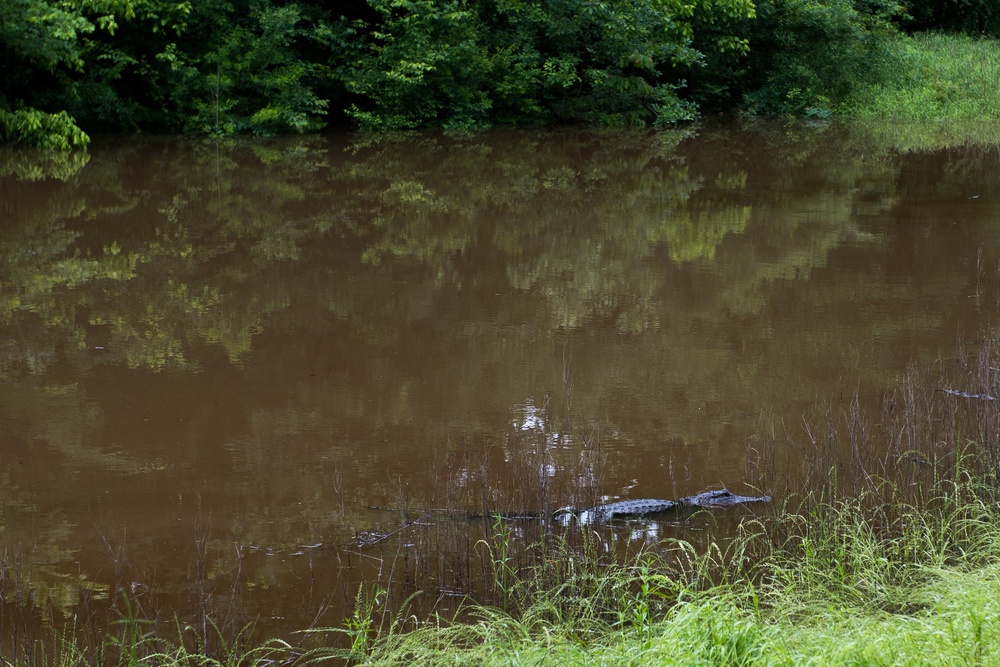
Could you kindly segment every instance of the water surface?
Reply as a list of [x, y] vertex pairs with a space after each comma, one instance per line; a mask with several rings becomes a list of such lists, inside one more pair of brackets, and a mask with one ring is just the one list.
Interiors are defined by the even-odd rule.
[[7, 561], [44, 615], [58, 621], [125, 586], [163, 617], [212, 603], [282, 631], [337, 622], [360, 580], [377, 580], [426, 540], [416, 525], [367, 547], [364, 536], [392, 533], [427, 508], [500, 509], [638, 497], [676, 498], [722, 484], [740, 493], [753, 491], [754, 441], [762, 410], [792, 431], [814, 402], [876, 402], [910, 364], [928, 364], [975, 337], [996, 317], [1000, 155], [980, 146], [904, 154], [843, 128], [794, 126], [746, 129], [711, 127], [666, 133], [563, 130], [212, 142], [159, 139], [97, 141], [86, 159], [6, 153], [0, 163], [0, 530]]

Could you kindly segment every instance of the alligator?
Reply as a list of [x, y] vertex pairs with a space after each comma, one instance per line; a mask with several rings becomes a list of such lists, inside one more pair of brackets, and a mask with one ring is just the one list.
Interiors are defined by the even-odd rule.
[[575, 517], [581, 524], [599, 523], [609, 521], [616, 518], [639, 517], [662, 513], [675, 508], [679, 504], [675, 501], [655, 499], [640, 499], [636, 500], [627, 500], [604, 504], [582, 509], [569, 507], [562, 508], [553, 512], [553, 518], [564, 523]]
[[[746, 503], [766, 503], [771, 501], [770, 496], [745, 496], [735, 494], [724, 488], [681, 498], [677, 500], [649, 499], [623, 500], [585, 508], [565, 507], [551, 513], [539, 511], [499, 512], [464, 514], [463, 518], [474, 519], [536, 520], [553, 520], [564, 525], [575, 523], [582, 525], [605, 523], [616, 519], [654, 516], [673, 510], [696, 508], [724, 508]], [[376, 543], [393, 534], [363, 533], [355, 541], [355, 545], [364, 546]], [[436, 512], [454, 514], [447, 510], [424, 510], [424, 517]], [[409, 521], [406, 526], [413, 525], [417, 521]], [[370, 507], [370, 509], [391, 509], [387, 508]]]
[[735, 494], [724, 488], [703, 492], [692, 496], [682, 497], [678, 501], [654, 499], [625, 500], [582, 509], [574, 508], [562, 508], [553, 513], [553, 518], [564, 522], [571, 517], [575, 517], [582, 524], [606, 522], [617, 518], [629, 518], [642, 517], [660, 514], [679, 507], [716, 508], [723, 508], [741, 504], [770, 502], [770, 496], [745, 496]]

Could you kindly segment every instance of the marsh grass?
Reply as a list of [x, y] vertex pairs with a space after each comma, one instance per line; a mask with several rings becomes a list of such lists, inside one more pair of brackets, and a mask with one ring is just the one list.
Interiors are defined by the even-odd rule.
[[[590, 562], [570, 565], [572, 554], [562, 554], [561, 582], [555, 585], [543, 566], [520, 574], [525, 596], [518, 611], [476, 605], [463, 622], [432, 621], [406, 633], [387, 633], [369, 644], [367, 653], [353, 657], [358, 663], [375, 665], [558, 664], [607, 665], [886, 665], [995, 664], [1000, 642], [998, 537], [996, 508], [976, 497], [973, 481], [942, 479], [928, 506], [875, 509], [871, 498], [842, 499], [826, 504], [814, 500], [807, 515], [784, 509], [744, 524], [742, 534], [726, 546], [699, 553], [684, 543], [667, 544], [684, 556], [668, 558], [660, 551], [648, 551], [627, 562], [599, 567]], [[320, 650], [307, 656], [320, 662], [330, 655]]]
[[883, 66], [892, 70], [894, 76], [878, 77], [877, 83], [855, 88], [851, 98], [839, 108], [843, 115], [865, 119], [916, 121], [978, 122], [996, 120], [1000, 115], [1000, 88], [995, 84], [1000, 78], [1000, 40], [928, 33], [895, 36], [888, 63]]

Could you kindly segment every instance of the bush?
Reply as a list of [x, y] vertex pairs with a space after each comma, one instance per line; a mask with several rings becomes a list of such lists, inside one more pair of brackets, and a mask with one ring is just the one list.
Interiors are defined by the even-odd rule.
[[971, 35], [980, 35], [1000, 37], [1000, 4], [995, 0], [907, 0], [907, 13], [898, 17], [900, 26], [911, 32], [930, 31], [962, 32]]
[[27, 108], [14, 111], [0, 109], [0, 143], [21, 144], [37, 148], [55, 150], [70, 150], [74, 148], [84, 148], [89, 142], [89, 137], [76, 125], [74, 120], [65, 111], [53, 114], [45, 113], [39, 110]]
[[[697, 64], [704, 55], [692, 46], [695, 17], [704, 24], [753, 14], [750, 0], [707, 0], [695, 6], [674, 0], [655, 3], [638, 0], [607, 2], [568, 0], [543, 4], [506, 0], [490, 3], [467, 0], [370, 0], [378, 19], [353, 23], [360, 45], [352, 59], [338, 70], [338, 75], [358, 100], [349, 113], [362, 128], [383, 129], [423, 127], [472, 128], [502, 123], [581, 122], [600, 124], [665, 124], [693, 117], [693, 104], [682, 101], [677, 92], [684, 85], [676, 66]], [[733, 39], [719, 42], [724, 48], [739, 49], [744, 43]]]
[[896, 9], [893, 5], [856, 0], [759, 0], [758, 17], [749, 30], [750, 55], [742, 88], [745, 108], [754, 113], [822, 117], [829, 115], [857, 86], [889, 74], [890, 38], [894, 31], [890, 19]]

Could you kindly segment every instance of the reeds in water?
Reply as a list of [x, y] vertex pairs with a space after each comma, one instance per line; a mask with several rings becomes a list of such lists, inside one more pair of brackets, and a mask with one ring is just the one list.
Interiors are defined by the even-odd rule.
[[[451, 463], [453, 483], [440, 516], [424, 516], [376, 579], [358, 589], [352, 612], [341, 626], [309, 631], [309, 651], [281, 640], [185, 640], [189, 629], [178, 627], [176, 641], [149, 634], [141, 618], [127, 614], [96, 642], [74, 632], [8, 657], [7, 664], [112, 665], [435, 664], [838, 665], [997, 664], [1000, 653], [1000, 514], [997, 503], [1000, 460], [1000, 358], [995, 338], [980, 340], [975, 350], [910, 374], [870, 412], [856, 399], [841, 411], [824, 405], [794, 427], [762, 420], [762, 429], [748, 445], [752, 480], [779, 498], [762, 512], [746, 517], [728, 538], [702, 543], [676, 538], [633, 544], [589, 527], [563, 527], [551, 522], [503, 520], [502, 513], [529, 507], [550, 507], [563, 500], [548, 478], [538, 475], [553, 450], [516, 443], [502, 459], [521, 481], [535, 474], [539, 484], [507, 486], [471, 454]], [[599, 480], [599, 445], [594, 439], [572, 454], [581, 464], [580, 478]], [[584, 488], [587, 504], [596, 498], [597, 484]], [[5, 579], [0, 588], [17, 591], [13, 579]]]

